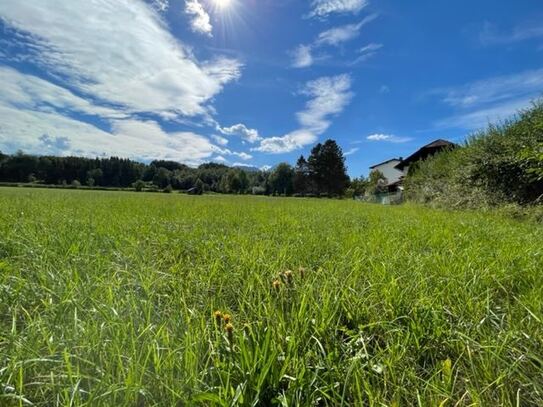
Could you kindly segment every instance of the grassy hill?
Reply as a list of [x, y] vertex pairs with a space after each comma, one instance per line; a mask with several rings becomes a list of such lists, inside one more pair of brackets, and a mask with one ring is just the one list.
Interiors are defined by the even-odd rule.
[[191, 197], [174, 194], [144, 194], [71, 190], [0, 189], [0, 405], [150, 406], [219, 405], [393, 405], [487, 405], [543, 405], [543, 230], [537, 226], [479, 212], [449, 212], [413, 206], [385, 207], [349, 201], [220, 196]]

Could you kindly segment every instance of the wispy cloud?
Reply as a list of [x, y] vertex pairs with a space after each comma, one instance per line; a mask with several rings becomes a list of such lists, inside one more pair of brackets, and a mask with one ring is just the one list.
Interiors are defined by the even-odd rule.
[[314, 60], [312, 54], [312, 45], [305, 45], [301, 44], [292, 52], [293, 60], [292, 66], [296, 68], [304, 68], [312, 65]]
[[380, 141], [384, 142], [397, 143], [403, 143], [408, 142], [412, 140], [412, 138], [406, 137], [400, 137], [395, 135], [389, 134], [373, 134], [366, 137], [366, 139], [370, 141], [380, 142]]
[[353, 147], [355, 148], [352, 148], [345, 152], [344, 153], [343, 155], [345, 156], [349, 156], [355, 154], [358, 150], [359, 152], [359, 148], [357, 147]]
[[382, 48], [383, 46], [383, 44], [373, 43], [371, 43], [359, 49], [358, 52], [361, 54], [372, 52], [374, 52]]
[[453, 107], [470, 108], [474, 106], [486, 105], [511, 99], [536, 97], [538, 93], [543, 92], [543, 69], [536, 69], [513, 74], [494, 77], [466, 84], [458, 87], [438, 89], [431, 92], [438, 95], [443, 95], [443, 102]]
[[520, 26], [518, 26], [509, 31], [500, 31], [497, 26], [489, 22], [485, 22], [482, 31], [480, 32], [479, 39], [483, 45], [491, 45], [510, 44], [527, 40], [543, 37], [543, 27], [540, 23], [536, 24], [527, 24]]
[[336, 27], [330, 29], [320, 33], [314, 44], [317, 46], [326, 45], [336, 46], [344, 42], [350, 41], [358, 36], [362, 27], [375, 19], [379, 16], [377, 14], [373, 14], [366, 17], [363, 20], [356, 24], [350, 24], [342, 26]]
[[238, 135], [244, 140], [250, 143], [254, 143], [262, 139], [261, 138], [257, 130], [249, 128], [245, 125], [240, 123], [227, 127], [221, 127], [217, 125], [217, 130], [221, 132], [222, 134], [227, 135]]
[[217, 144], [221, 146], [225, 146], [227, 145], [229, 141], [227, 138], [216, 135], [212, 135], [211, 137]]
[[[346, 42], [350, 41], [359, 36], [361, 28], [377, 18], [378, 14], [373, 14], [366, 17], [358, 23], [345, 25], [331, 28], [320, 33], [316, 39], [310, 44], [301, 44], [291, 52], [293, 59], [292, 66], [296, 68], [304, 68], [312, 65], [316, 61], [313, 55], [314, 51], [322, 47], [336, 47]], [[375, 52], [376, 50], [367, 49], [358, 52]], [[378, 45], [383, 46], [380, 44], [370, 44], [370, 46]]]
[[437, 121], [435, 126], [440, 127], [460, 128], [470, 130], [484, 127], [489, 123], [505, 119], [516, 113], [520, 109], [528, 107], [531, 101], [543, 96], [543, 69], [525, 71], [514, 74], [494, 77], [470, 83], [457, 87], [437, 89], [431, 91], [429, 95], [438, 96], [446, 104], [456, 111], [451, 116]]
[[162, 12], [166, 11], [169, 7], [169, 0], [153, 0], [152, 5], [153, 3], [154, 7], [159, 11]]
[[308, 16], [313, 17], [325, 18], [332, 14], [349, 14], [347, 13], [357, 14], [370, 3], [366, 0], [313, 0], [311, 3], [311, 10]]
[[213, 28], [210, 22], [210, 16], [206, 11], [201, 3], [197, 0], [185, 0], [185, 12], [192, 17], [191, 23], [191, 27], [192, 31], [210, 36], [211, 37]]
[[350, 65], [354, 65], [360, 62], [362, 62], [366, 61], [376, 55], [377, 51], [380, 50], [383, 46], [383, 44], [373, 43], [368, 44], [368, 45], [361, 48], [357, 51], [359, 55]]
[[436, 128], [455, 128], [467, 130], [474, 130], [484, 128], [490, 123], [497, 123], [503, 120], [510, 118], [521, 110], [529, 107], [532, 99], [526, 99], [520, 98], [503, 102], [493, 106], [475, 109], [459, 113], [453, 115], [435, 122]]
[[261, 140], [260, 146], [253, 150], [270, 153], [284, 153], [293, 151], [316, 141], [319, 135], [325, 132], [329, 127], [331, 123], [330, 118], [342, 112], [353, 96], [351, 89], [351, 77], [345, 74], [332, 77], [323, 77], [313, 81], [308, 82], [301, 93], [310, 98], [303, 111], [297, 113], [297, 118], [301, 128], [282, 136], [272, 137]]
[[98, 106], [81, 97], [76, 95], [71, 91], [35, 76], [21, 73], [15, 69], [3, 66], [0, 66], [0, 82], [3, 88], [0, 94], [0, 103], [8, 103], [15, 107], [19, 106], [23, 108], [27, 108], [40, 111], [63, 110], [75, 113], [82, 113], [88, 115], [111, 119], [112, 118], [123, 118], [128, 117], [128, 115], [112, 107]]
[[161, 17], [151, 5], [139, 0], [120, 0], [108, 3], [106, 7], [97, 7], [93, 2], [78, 2], [77, 6], [71, 2], [56, 0], [45, 2], [38, 0], [5, 0], [0, 3], [0, 15], [9, 27], [19, 32], [18, 38], [26, 50], [30, 50], [33, 61], [51, 74], [63, 78], [66, 85], [89, 99], [117, 107], [127, 114], [150, 113], [169, 118], [183, 116], [210, 115], [209, 101], [222, 90], [224, 85], [240, 77], [241, 64], [235, 59], [220, 57], [210, 61], [197, 61], [191, 52], [170, 33]]

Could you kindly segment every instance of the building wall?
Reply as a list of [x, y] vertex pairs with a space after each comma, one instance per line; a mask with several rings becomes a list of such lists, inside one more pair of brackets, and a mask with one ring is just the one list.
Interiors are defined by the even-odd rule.
[[377, 166], [372, 170], [377, 170], [381, 172], [387, 179], [389, 184], [398, 181], [403, 174], [402, 172], [394, 168], [400, 161], [398, 160], [393, 160], [391, 161]]

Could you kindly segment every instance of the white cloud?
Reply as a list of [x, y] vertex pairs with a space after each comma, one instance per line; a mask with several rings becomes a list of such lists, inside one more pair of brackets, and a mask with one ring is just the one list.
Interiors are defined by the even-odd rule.
[[186, 163], [190, 165], [196, 165], [212, 155], [218, 149], [206, 138], [191, 132], [165, 133], [155, 121], [113, 120], [111, 132], [102, 130], [90, 124], [75, 120], [54, 112], [33, 111], [0, 103], [0, 116], [2, 120], [0, 127], [0, 146], [7, 151], [21, 148], [28, 153], [43, 154], [75, 155], [92, 157], [101, 156], [121, 156], [138, 160], [167, 159]]
[[226, 138], [216, 135], [212, 135], [211, 137], [217, 144], [221, 146], [225, 146], [228, 144], [229, 140]]
[[231, 150], [227, 148], [215, 147], [215, 152], [223, 156], [227, 155], [228, 156], [234, 156], [239, 158], [243, 160], [248, 160], [253, 158], [253, 156], [247, 153], [243, 152], [236, 152]]
[[373, 43], [371, 43], [359, 49], [358, 52], [362, 54], [365, 53], [377, 51], [383, 47], [383, 44]]
[[152, 6], [140, 0], [118, 0], [98, 6], [94, 1], [69, 2], [58, 0], [43, 1], [39, 0], [5, 0], [0, 3], [0, 16], [8, 26], [19, 31], [18, 38], [30, 52], [33, 60], [43, 68], [65, 80], [65, 84], [88, 98], [114, 105], [126, 113], [153, 113], [159, 115], [192, 116], [209, 114], [209, 101], [220, 92], [225, 84], [239, 77], [241, 65], [238, 61], [226, 58], [219, 58], [212, 61], [198, 62], [186, 47], [175, 39], [160, 16]]
[[311, 3], [311, 12], [309, 13], [309, 17], [326, 17], [331, 14], [341, 14], [350, 13], [357, 14], [370, 3], [366, 0], [313, 0]]
[[336, 27], [320, 33], [316, 42], [317, 45], [331, 45], [335, 46], [342, 42], [346, 42], [355, 38], [359, 35], [359, 28], [360, 28], [358, 24], [351, 24], [340, 27]]
[[122, 118], [127, 116], [121, 112], [113, 108], [97, 106], [78, 96], [66, 89], [32, 75], [23, 74], [11, 68], [0, 66], [0, 83], [2, 83], [2, 91], [0, 94], [0, 102], [8, 103], [13, 105], [45, 111], [62, 109], [85, 114], [109, 118]]
[[247, 128], [243, 123], [239, 123], [229, 127], [223, 127], [217, 126], [217, 130], [221, 132], [222, 134], [227, 135], [238, 135], [244, 140], [250, 143], [254, 143], [262, 139], [256, 129]]
[[399, 137], [394, 135], [386, 134], [374, 134], [367, 136], [367, 140], [372, 141], [382, 141], [394, 143], [402, 143], [407, 142], [412, 140], [411, 138], [407, 137]]
[[328, 118], [341, 112], [350, 101], [354, 93], [350, 92], [351, 83], [351, 79], [349, 75], [344, 74], [332, 77], [323, 77], [307, 83], [302, 93], [311, 98], [307, 103], [305, 110], [297, 114], [298, 120], [303, 127], [316, 133], [321, 134], [328, 129], [330, 123]]
[[362, 62], [366, 61], [376, 55], [377, 51], [383, 47], [383, 44], [372, 43], [365, 46], [358, 50], [359, 56], [349, 65], [354, 65], [360, 62]]
[[270, 153], [285, 153], [298, 149], [315, 142], [320, 134], [324, 133], [331, 126], [330, 117], [339, 114], [351, 100], [353, 94], [350, 90], [351, 86], [351, 80], [349, 75], [340, 75], [333, 77], [323, 77], [307, 83], [302, 93], [310, 98], [303, 111], [297, 113], [297, 118], [302, 128], [284, 135], [262, 139], [259, 147], [253, 150]]
[[262, 140], [260, 146], [253, 150], [257, 151], [277, 154], [290, 152], [313, 143], [317, 140], [317, 135], [310, 131], [301, 129], [283, 136], [270, 137]]
[[253, 158], [253, 156], [247, 153], [243, 152], [236, 152], [232, 154], [242, 159], [243, 160], [249, 160]]
[[166, 11], [169, 7], [169, 0], [153, 0], [153, 4], [155, 8], [159, 11], [163, 12]]
[[353, 147], [355, 148], [352, 148], [347, 151], [342, 155], [346, 156], [349, 156], [356, 153], [356, 152], [360, 150], [359, 149], [358, 147]]
[[[97, 106], [65, 89], [35, 76], [23, 74], [10, 68], [0, 66], [0, 82], [4, 87], [0, 95], [0, 150], [11, 151], [18, 149], [37, 154], [77, 155], [90, 157], [115, 155], [139, 160], [168, 159], [186, 163], [190, 165], [197, 165], [222, 150], [205, 137], [191, 132], [165, 132], [157, 122], [150, 120], [138, 120], [131, 118], [112, 108]], [[71, 118], [67, 113], [77, 113], [94, 116], [101, 119], [110, 130], [101, 129], [95, 125]], [[250, 154], [227, 151], [227, 153], [247, 160]]]
[[212, 161], [218, 162], [221, 163], [228, 163], [228, 160], [224, 157], [221, 155], [219, 155], [217, 156], [213, 158], [212, 157]]
[[315, 43], [317, 46], [326, 45], [336, 46], [341, 43], [349, 41], [355, 38], [359, 35], [361, 28], [365, 25], [377, 18], [377, 14], [373, 14], [363, 19], [360, 23], [354, 24], [350, 24], [338, 27], [335, 27], [320, 33]]
[[201, 3], [197, 0], [185, 0], [185, 11], [188, 15], [192, 16], [191, 25], [192, 31], [203, 34], [205, 34], [211, 37], [213, 28], [210, 22], [210, 16], [206, 11]]
[[313, 57], [311, 52], [312, 48], [311, 45], [305, 45], [301, 44], [292, 53], [294, 60], [292, 66], [296, 68], [302, 68], [311, 66], [313, 63]]
[[[135, 157], [142, 157], [145, 159], [158, 158], [171, 159], [191, 164], [201, 163], [204, 159], [209, 157], [218, 150], [208, 139], [200, 135], [190, 132], [182, 132], [166, 133], [155, 121], [122, 120], [113, 122], [112, 131], [116, 138], [123, 139], [123, 145], [133, 150], [132, 153]], [[113, 151], [119, 151], [124, 151], [120, 148]]]
[[[332, 46], [336, 47], [357, 37], [360, 33], [360, 29], [365, 25], [377, 18], [378, 14], [373, 14], [368, 16], [358, 23], [354, 24], [349, 24], [329, 29], [320, 33], [313, 43], [307, 45], [301, 44], [291, 52], [293, 59], [292, 66], [295, 68], [302, 68], [310, 66], [316, 61], [313, 55], [315, 50], [325, 46]], [[360, 52], [374, 52], [382, 46], [381, 44], [371, 44], [366, 47], [358, 51]]]

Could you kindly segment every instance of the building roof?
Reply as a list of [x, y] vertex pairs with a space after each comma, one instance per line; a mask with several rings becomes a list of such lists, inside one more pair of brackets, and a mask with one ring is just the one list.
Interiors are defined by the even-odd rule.
[[380, 163], [374, 165], [369, 167], [371, 169], [373, 169], [377, 167], [388, 163], [394, 161], [401, 162], [401, 157], [399, 158], [393, 158]]
[[396, 169], [403, 170], [407, 166], [414, 162], [425, 159], [430, 155], [447, 148], [453, 148], [458, 145], [443, 139], [438, 139], [422, 147], [414, 153], [400, 162], [400, 163], [395, 166]]

